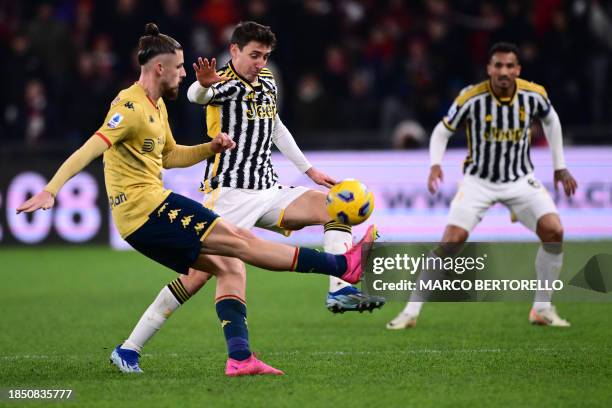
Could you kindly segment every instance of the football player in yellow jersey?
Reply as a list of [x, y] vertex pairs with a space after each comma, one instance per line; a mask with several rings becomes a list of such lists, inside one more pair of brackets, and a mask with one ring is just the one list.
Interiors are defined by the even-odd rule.
[[[244, 184], [218, 188], [206, 195], [205, 205], [231, 224], [247, 229], [258, 227], [284, 233], [308, 225], [324, 223], [324, 250], [331, 253], [343, 254], [352, 244], [351, 226], [330, 220], [325, 207], [325, 193], [298, 186], [280, 186], [273, 181], [273, 168], [268, 152], [272, 142], [302, 171], [318, 184], [328, 186], [335, 184], [334, 180], [311, 165], [298, 147], [292, 136], [275, 113], [277, 92], [273, 74], [264, 68], [276, 41], [271, 28], [252, 22], [241, 22], [234, 30], [230, 44], [231, 60], [225, 68], [217, 69], [215, 60], [199, 59], [193, 65], [197, 79], [187, 93], [191, 101], [190, 92], [200, 83], [209, 85], [216, 98], [206, 109], [208, 132], [211, 136], [221, 132], [228, 132], [237, 145], [231, 152], [235, 157], [216, 155], [207, 166], [219, 170], [223, 167], [226, 179], [241, 178]], [[246, 292], [246, 267], [239, 259], [226, 257], [217, 259], [216, 269], [223, 269], [224, 279], [216, 280], [215, 307], [221, 322], [233, 322], [222, 326], [231, 359], [241, 360], [251, 355], [248, 339]], [[193, 269], [186, 275], [182, 275], [162, 287], [152, 303], [147, 307], [121, 348], [141, 353], [144, 346], [162, 327], [170, 316], [210, 279], [209, 273]], [[371, 310], [384, 304], [384, 298], [364, 295], [352, 286], [334, 277], [329, 278], [334, 291], [328, 297], [326, 303], [334, 308], [340, 306], [345, 310]], [[225, 317], [229, 308], [235, 313], [232, 319]], [[235, 165], [218, 167], [220, 163], [230, 161]], [[253, 109], [253, 104], [258, 105], [260, 109]], [[259, 177], [264, 173], [271, 177]]]
[[[113, 102], [103, 125], [86, 143], [65, 161], [45, 188], [17, 208], [17, 213], [51, 209], [58, 191], [72, 177], [98, 156], [104, 154], [106, 186], [114, 220], [122, 237], [136, 249], [148, 257], [182, 274], [187, 274], [190, 267], [213, 271], [221, 284], [227, 277], [223, 270], [216, 267], [218, 255], [233, 257], [262, 268], [281, 271], [311, 272], [335, 276], [352, 283], [357, 282], [362, 275], [361, 262], [363, 244], [372, 242], [376, 234], [374, 226], [369, 228], [363, 240], [344, 255], [335, 255], [306, 248], [278, 244], [259, 239], [248, 231], [234, 226], [224, 221], [215, 213], [194, 201], [163, 188], [161, 173], [163, 168], [184, 167], [191, 166], [215, 154], [234, 147], [234, 143], [226, 134], [220, 133], [211, 142], [193, 146], [184, 146], [176, 143], [170, 129], [163, 98], [176, 99], [180, 82], [186, 77], [181, 45], [172, 38], [160, 33], [156, 25], [148, 23], [138, 45], [138, 59], [141, 66], [140, 78], [133, 86], [120, 92]], [[241, 360], [229, 358], [226, 367], [226, 375], [274, 374], [279, 375], [283, 372], [270, 367], [250, 354]], [[229, 332], [228, 348], [249, 342], [247, 337], [231, 323], [244, 318], [238, 302], [226, 302], [220, 317]], [[117, 346], [111, 355], [111, 361], [125, 372], [141, 372], [138, 363], [138, 352]]]

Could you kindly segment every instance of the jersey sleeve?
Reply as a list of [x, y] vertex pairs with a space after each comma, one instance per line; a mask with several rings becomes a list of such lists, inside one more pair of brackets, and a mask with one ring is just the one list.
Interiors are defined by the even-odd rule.
[[552, 108], [552, 105], [550, 101], [546, 92], [545, 91], [540, 94], [538, 94], [536, 98], [537, 106], [536, 111], [536, 115], [541, 118], [547, 117], [550, 112]]
[[111, 106], [102, 125], [95, 134], [102, 138], [106, 142], [109, 147], [138, 133], [143, 121], [143, 112], [142, 108], [138, 103], [127, 100], [116, 100]]
[[211, 99], [208, 103], [209, 105], [218, 106], [229, 100], [235, 99], [239, 91], [239, 88], [236, 84], [236, 80], [229, 80], [223, 82], [217, 83], [212, 85], [211, 88], [213, 95]]
[[462, 97], [464, 92], [470, 88], [468, 87], [461, 92], [455, 99], [453, 103], [448, 110], [447, 113], [442, 120], [443, 125], [451, 132], [455, 132], [458, 127], [464, 119], [468, 111], [469, 99], [466, 100]]

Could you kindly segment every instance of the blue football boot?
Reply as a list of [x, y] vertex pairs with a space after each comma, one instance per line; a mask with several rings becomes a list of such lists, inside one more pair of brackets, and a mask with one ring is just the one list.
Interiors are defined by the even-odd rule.
[[121, 345], [118, 345], [113, 351], [110, 356], [109, 362], [113, 364], [119, 368], [119, 370], [125, 373], [143, 373], [139, 366], [139, 359], [140, 355], [135, 351], [121, 348]]
[[367, 311], [371, 312], [375, 309], [381, 308], [385, 304], [386, 300], [383, 297], [367, 295], [363, 293], [358, 289], [352, 286], [347, 286], [334, 292], [329, 292], [326, 301], [326, 307], [333, 313], [343, 313], [347, 311], [356, 311], [360, 312]]

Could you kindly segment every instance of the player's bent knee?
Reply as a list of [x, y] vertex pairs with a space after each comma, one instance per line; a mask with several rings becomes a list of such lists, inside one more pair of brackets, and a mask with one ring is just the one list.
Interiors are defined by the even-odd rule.
[[246, 269], [244, 263], [238, 259], [226, 257], [222, 257], [220, 261], [217, 266], [218, 273], [217, 274], [218, 278], [222, 274], [227, 277], [231, 277], [233, 279], [241, 281], [246, 281]]
[[448, 225], [445, 230], [442, 240], [442, 242], [447, 243], [462, 243], [466, 241], [469, 235], [468, 231], [460, 227], [453, 225]]
[[559, 224], [545, 228], [542, 232], [541, 237], [544, 242], [559, 243], [563, 241], [563, 237], [564, 233], [563, 227]]
[[564, 230], [560, 221], [559, 217], [555, 214], [544, 215], [538, 222], [537, 229], [537, 234], [543, 242], [557, 243], [561, 243], [563, 240]]

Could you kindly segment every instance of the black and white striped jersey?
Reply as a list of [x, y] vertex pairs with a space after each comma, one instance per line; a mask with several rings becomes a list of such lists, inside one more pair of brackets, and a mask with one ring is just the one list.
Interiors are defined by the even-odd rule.
[[540, 85], [517, 78], [515, 92], [511, 98], [498, 98], [493, 92], [488, 80], [464, 89], [455, 100], [442, 122], [453, 133], [463, 121], [465, 126], [468, 148], [468, 154], [464, 162], [463, 169], [464, 174], [470, 174], [495, 183], [515, 181], [533, 171], [533, 165], [530, 158], [531, 126], [533, 120], [547, 116], [552, 106], [544, 88]]
[[236, 143], [236, 147], [232, 150], [218, 154], [208, 159], [203, 182], [201, 183], [200, 190], [208, 192], [220, 186], [260, 190], [270, 188], [276, 184], [277, 176], [272, 166], [271, 157], [272, 138], [277, 110], [277, 87], [271, 71], [264, 68], [260, 73], [256, 82], [251, 83], [240, 77], [230, 62], [218, 74], [228, 76], [229, 80], [215, 84], [211, 88], [215, 94], [206, 106], [206, 118], [208, 135], [213, 138], [220, 132], [226, 132]]

